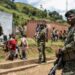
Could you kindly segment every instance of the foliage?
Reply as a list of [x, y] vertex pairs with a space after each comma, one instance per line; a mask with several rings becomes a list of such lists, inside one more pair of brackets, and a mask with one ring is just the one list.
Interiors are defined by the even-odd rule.
[[55, 11], [51, 12], [49, 10], [49, 13], [46, 9], [44, 10], [43, 11], [31, 6], [32, 5], [24, 4], [26, 3], [21, 3], [19, 2], [15, 3], [14, 0], [0, 0], [0, 10], [3, 11], [13, 14], [13, 21], [15, 22], [12, 22], [16, 25], [22, 25], [27, 23], [27, 20], [34, 19], [45, 19], [51, 21], [49, 20], [54, 21], [63, 21], [63, 19], [61, 15], [59, 15], [59, 13]]
[[52, 20], [56, 21], [60, 20], [63, 21], [63, 17], [56, 11], [51, 11], [53, 12], [49, 12], [49, 16], [52, 17]]
[[1, 5], [9, 9], [16, 9], [16, 5], [10, 0], [0, 0], [0, 5]]
[[28, 38], [27, 37], [28, 45], [31, 46], [36, 46], [36, 41], [34, 39]]

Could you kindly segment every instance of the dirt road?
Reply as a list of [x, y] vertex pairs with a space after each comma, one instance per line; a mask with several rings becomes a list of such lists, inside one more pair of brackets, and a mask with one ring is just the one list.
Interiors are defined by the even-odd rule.
[[[13, 73], [15, 72], [7, 74], [8, 75], [48, 75], [50, 68], [54, 65], [52, 63], [50, 64], [43, 64], [39, 65], [36, 67], [25, 70], [17, 72]], [[57, 71], [57, 74], [55, 75], [61, 75], [61, 71]]]

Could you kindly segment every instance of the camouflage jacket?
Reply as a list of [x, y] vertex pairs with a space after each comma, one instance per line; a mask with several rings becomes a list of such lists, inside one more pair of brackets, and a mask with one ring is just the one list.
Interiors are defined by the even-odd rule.
[[75, 60], [75, 26], [71, 26], [68, 31], [68, 33], [64, 43], [64, 48], [63, 46], [62, 50], [64, 54], [64, 58], [63, 56], [64, 61], [66, 61]]
[[75, 26], [70, 26], [72, 27], [69, 27], [67, 36], [64, 43], [65, 43], [64, 46], [65, 49], [72, 48], [72, 49], [75, 48]]
[[38, 32], [37, 33], [37, 40], [42, 41], [44, 41], [45, 42], [47, 37], [47, 33], [48, 34], [46, 30], [46, 28], [43, 29]]

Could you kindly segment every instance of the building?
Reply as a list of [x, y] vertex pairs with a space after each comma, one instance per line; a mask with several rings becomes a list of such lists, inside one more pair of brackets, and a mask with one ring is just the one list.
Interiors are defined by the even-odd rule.
[[11, 34], [13, 30], [12, 21], [13, 23], [13, 18], [12, 14], [11, 14], [4, 12], [0, 11], [0, 24], [3, 30], [3, 34], [7, 35], [8, 37], [10, 33]]

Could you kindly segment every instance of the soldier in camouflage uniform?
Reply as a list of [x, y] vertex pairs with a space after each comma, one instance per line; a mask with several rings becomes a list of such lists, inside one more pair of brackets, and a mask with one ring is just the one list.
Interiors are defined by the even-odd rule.
[[75, 10], [71, 10], [69, 11], [65, 14], [65, 15], [67, 19], [67, 21], [70, 25], [70, 28], [69, 26], [67, 37], [66, 36], [64, 47], [61, 49], [63, 53], [63, 59], [65, 63], [63, 68], [62, 75], [75, 75]]
[[46, 26], [44, 24], [40, 24], [39, 27], [38, 31], [37, 32], [37, 42], [39, 54], [39, 63], [46, 62], [45, 47], [46, 37], [47, 37]]

